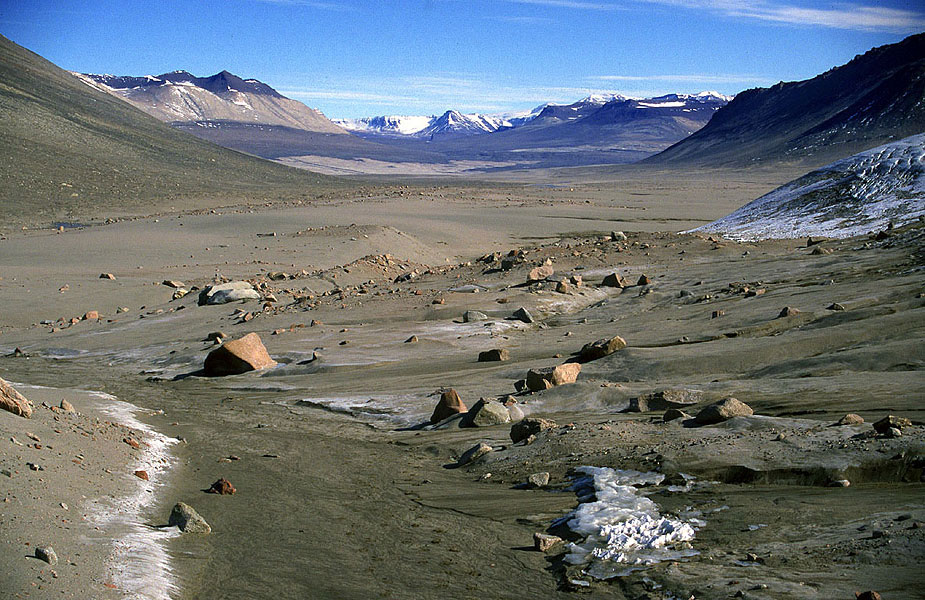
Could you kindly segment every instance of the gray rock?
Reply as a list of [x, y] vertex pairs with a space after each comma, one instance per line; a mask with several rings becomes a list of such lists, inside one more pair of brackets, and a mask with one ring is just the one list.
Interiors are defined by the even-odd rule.
[[474, 310], [467, 310], [463, 315], [463, 322], [468, 323], [475, 322], [484, 321], [489, 319], [488, 315], [482, 312]]
[[847, 426], [863, 424], [865, 422], [863, 418], [859, 415], [852, 413], [848, 413], [832, 425], [837, 426]]
[[549, 419], [539, 418], [526, 418], [512, 425], [510, 434], [511, 440], [515, 443], [525, 440], [532, 435], [534, 436], [544, 431], [556, 428], [557, 424], [553, 421]]
[[509, 351], [506, 349], [493, 349], [486, 351], [480, 352], [478, 356], [478, 362], [486, 362], [505, 361], [509, 359]]
[[884, 434], [884, 435], [888, 434], [890, 429], [895, 429], [900, 430], [904, 427], [911, 426], [911, 422], [908, 418], [902, 417], [898, 417], [893, 415], [889, 415], [872, 424], [877, 433]]
[[557, 545], [563, 542], [564, 540], [557, 536], [536, 532], [533, 537], [534, 541], [534, 547], [537, 551], [545, 553]]
[[627, 240], [626, 234], [621, 231], [612, 231], [611, 234], [611, 240], [615, 242], [621, 242]]
[[628, 284], [624, 278], [619, 274], [614, 272], [605, 276], [602, 282], [602, 286], [606, 287], [610, 287], [623, 288], [628, 287]]
[[609, 355], [628, 346], [626, 342], [621, 336], [615, 336], [611, 338], [605, 338], [585, 344], [580, 350], [578, 358], [579, 362], [589, 362]]
[[481, 427], [509, 423], [511, 420], [509, 409], [501, 403], [496, 400], [483, 398], [474, 404], [468, 412], [461, 425], [467, 427]]
[[493, 447], [484, 442], [481, 442], [469, 449], [460, 456], [456, 464], [457, 468], [473, 462], [479, 459], [485, 455], [493, 451]]
[[736, 416], [748, 416], [753, 414], [753, 410], [746, 404], [734, 398], [729, 397], [706, 407], [699, 412], [695, 418], [697, 423], [703, 425], [720, 423]]
[[550, 478], [550, 474], [547, 472], [537, 472], [539, 473], [534, 473], [528, 476], [527, 481], [528, 485], [532, 487], [538, 488], [542, 488], [548, 485]]
[[515, 422], [523, 420], [525, 416], [521, 408], [516, 404], [512, 404], [507, 406], [510, 416], [511, 422]]
[[198, 533], [207, 534], [211, 533], [211, 526], [190, 506], [182, 502], [178, 502], [173, 508], [168, 521], [168, 526], [177, 526], [181, 532], [188, 533]]
[[513, 313], [512, 318], [529, 324], [535, 322], [535, 319], [527, 309], [521, 306], [518, 310]]
[[702, 400], [702, 394], [700, 391], [687, 389], [667, 389], [631, 399], [627, 412], [644, 412], [665, 410], [671, 408], [685, 408], [698, 403]]
[[46, 562], [50, 565], [55, 565], [58, 561], [57, 555], [51, 545], [40, 545], [35, 547], [35, 557]]
[[669, 422], [681, 419], [687, 420], [692, 418], [692, 416], [682, 410], [675, 408], [670, 408], [663, 414], [663, 422]]
[[33, 408], [30, 402], [6, 381], [0, 378], [0, 409], [5, 410], [17, 415], [30, 418], [33, 412]]
[[259, 299], [260, 295], [251, 284], [245, 281], [236, 281], [212, 286], [206, 286], [200, 293], [198, 301], [198, 305], [214, 305], [227, 303], [240, 300], [255, 299]]

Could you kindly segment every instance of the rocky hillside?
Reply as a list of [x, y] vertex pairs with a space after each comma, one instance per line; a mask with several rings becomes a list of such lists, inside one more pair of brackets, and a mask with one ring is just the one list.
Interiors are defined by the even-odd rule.
[[652, 164], [722, 166], [765, 164], [784, 161], [803, 161], [815, 165], [821, 165], [875, 146], [925, 131], [925, 34], [917, 34], [895, 44], [875, 48], [845, 64], [809, 80], [778, 84], [772, 87], [748, 90], [739, 94], [702, 129], [647, 161]]

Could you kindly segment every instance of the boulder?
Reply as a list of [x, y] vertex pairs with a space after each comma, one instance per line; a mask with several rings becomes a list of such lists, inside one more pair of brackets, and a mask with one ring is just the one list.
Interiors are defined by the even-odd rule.
[[582, 287], [583, 283], [583, 279], [581, 275], [575, 274], [569, 277], [569, 282], [576, 287]]
[[255, 290], [251, 284], [245, 281], [236, 281], [212, 286], [207, 286], [199, 293], [198, 305], [215, 305], [227, 303], [235, 301], [253, 299], [260, 299], [260, 294]]
[[213, 483], [207, 491], [209, 493], [224, 495], [234, 495], [237, 489], [226, 479], [223, 477]]
[[16, 415], [22, 416], [26, 418], [30, 418], [33, 412], [33, 408], [30, 402], [16, 390], [6, 381], [0, 378], [0, 408]]
[[565, 280], [557, 282], [555, 290], [558, 293], [566, 294], [570, 293], [571, 289], [570, 283]]
[[62, 411], [71, 413], [76, 412], [72, 404], [66, 399], [62, 399], [60, 402], [59, 407]]
[[647, 275], [643, 274], [644, 275], [641, 275], [637, 282], [637, 286], [646, 286], [651, 284], [651, 280]]
[[563, 543], [563, 539], [557, 536], [545, 534], [537, 532], [533, 536], [535, 550], [545, 553], [557, 545]]
[[848, 413], [832, 425], [837, 426], [847, 426], [863, 424], [865, 422], [863, 418], [859, 415], [851, 413]]
[[467, 310], [463, 315], [463, 322], [468, 323], [475, 322], [484, 321], [489, 319], [488, 315], [482, 312], [474, 310]]
[[527, 388], [531, 391], [541, 391], [559, 385], [574, 383], [581, 370], [581, 364], [577, 363], [566, 363], [559, 366], [536, 369], [532, 369], [528, 371], [526, 379]]
[[456, 466], [459, 467], [469, 464], [479, 459], [485, 455], [493, 451], [493, 447], [484, 442], [480, 442], [463, 453], [457, 461]]
[[891, 429], [896, 429], [901, 431], [903, 427], [907, 427], [911, 426], [911, 421], [907, 418], [888, 415], [888, 416], [872, 424], [877, 433], [885, 435], [889, 434]]
[[687, 389], [667, 389], [631, 399], [626, 412], [644, 412], [665, 410], [671, 408], [685, 408], [698, 403], [702, 400], [702, 394], [700, 391]]
[[527, 278], [528, 283], [545, 280], [546, 279], [554, 274], [554, 268], [550, 265], [542, 265], [534, 268], [529, 271]]
[[415, 343], [419, 341], [417, 336], [416, 335], [412, 335], [403, 342], [406, 343]]
[[177, 526], [182, 533], [199, 533], [206, 534], [211, 533], [211, 526], [190, 506], [182, 502], [178, 502], [173, 508], [169, 517], [168, 526]]
[[454, 389], [449, 389], [441, 394], [441, 397], [434, 410], [430, 419], [430, 423], [438, 423], [456, 414], [467, 412], [467, 408]]
[[620, 242], [627, 241], [627, 237], [625, 233], [621, 231], [612, 231], [611, 234], [611, 240], [615, 242]]
[[609, 287], [623, 288], [628, 287], [626, 280], [618, 273], [614, 272], [605, 276], [602, 282], [602, 286]]
[[778, 318], [784, 318], [794, 316], [800, 314], [800, 310], [796, 308], [787, 306], [782, 309], [781, 310], [778, 315]]
[[616, 336], [612, 338], [605, 338], [585, 344], [581, 349], [579, 353], [578, 360], [583, 363], [595, 360], [606, 356], [624, 348], [628, 345], [621, 336]]
[[254, 370], [259, 370], [275, 366], [277, 362], [270, 357], [258, 334], [250, 333], [241, 338], [229, 341], [207, 354], [204, 365], [204, 373], [208, 376], [221, 376], [238, 374]]
[[101, 273], [99, 276], [100, 279], [116, 280], [115, 276], [111, 273]]
[[186, 286], [183, 282], [175, 280], [163, 280], [162, 285], [176, 289], [184, 288]]
[[720, 423], [736, 416], [748, 416], [753, 414], [753, 410], [746, 404], [734, 398], [729, 397], [706, 407], [699, 412], [695, 418], [697, 423], [703, 425]]
[[486, 351], [480, 352], [478, 356], [478, 362], [484, 362], [505, 361], [509, 359], [509, 351], [506, 349], [492, 349]]
[[526, 439], [532, 435], [535, 436], [544, 431], [556, 428], [557, 424], [553, 421], [549, 419], [532, 417], [526, 418], [512, 425], [510, 435], [513, 443], [517, 443]]
[[37, 545], [34, 552], [35, 557], [53, 566], [57, 564], [58, 558], [52, 546], [48, 545]]
[[509, 423], [511, 420], [509, 409], [500, 402], [494, 399], [486, 398], [482, 398], [468, 411], [460, 425], [464, 427], [479, 427], [490, 426]]
[[521, 408], [516, 404], [509, 404], [505, 403], [505, 406], [507, 406], [510, 416], [511, 422], [516, 422], [522, 420], [525, 416]]
[[94, 310], [90, 310], [92, 311], [88, 311], [83, 315], [82, 320], [99, 320], [100, 318], [98, 311]]
[[528, 310], [521, 306], [518, 310], [513, 313], [512, 318], [523, 322], [529, 324], [534, 323], [534, 318]]

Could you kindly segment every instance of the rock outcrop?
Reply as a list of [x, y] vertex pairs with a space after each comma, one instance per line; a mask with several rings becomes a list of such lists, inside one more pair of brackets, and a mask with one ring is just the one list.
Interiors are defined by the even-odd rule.
[[269, 355], [258, 334], [250, 333], [241, 338], [227, 342], [209, 353], [205, 359], [204, 368], [204, 374], [208, 376], [221, 376], [237, 374], [273, 367], [277, 364]]
[[7, 382], [0, 377], [0, 408], [19, 416], [30, 418], [33, 412], [32, 404]]

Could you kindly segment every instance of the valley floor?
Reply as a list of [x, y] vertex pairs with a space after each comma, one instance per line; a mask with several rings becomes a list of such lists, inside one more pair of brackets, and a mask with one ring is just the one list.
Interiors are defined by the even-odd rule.
[[[32, 421], [0, 412], [2, 497], [0, 572], [11, 574], [0, 595], [12, 598], [556, 598], [590, 590], [595, 598], [848, 598], [871, 588], [889, 599], [917, 597], [925, 555], [925, 408], [925, 296], [925, 228], [914, 226], [878, 240], [865, 237], [808, 245], [804, 239], [743, 244], [678, 232], [712, 221], [788, 179], [729, 174], [675, 178], [655, 175], [614, 183], [472, 189], [434, 184], [303, 206], [248, 207], [150, 217], [79, 229], [14, 232], [0, 239], [0, 372], [39, 407]], [[661, 473], [667, 481], [639, 488], [662, 515], [695, 525], [697, 534], [681, 552], [624, 576], [600, 580], [567, 559], [564, 543], [545, 553], [533, 550], [533, 534], [546, 531], [581, 543], [578, 533], [555, 523], [579, 507], [576, 469], [585, 466]], [[528, 444], [511, 442], [511, 426], [422, 428], [444, 387], [455, 388], [469, 408], [480, 398], [513, 396], [522, 412], [556, 422]], [[733, 395], [756, 412], [709, 426], [661, 419], [664, 411], [624, 412], [632, 399], [665, 389], [688, 389], [699, 401], [688, 412]], [[217, 329], [233, 337], [257, 331], [279, 367], [220, 379], [196, 377]], [[620, 335], [628, 347], [583, 365], [577, 382], [529, 395], [514, 386], [531, 369], [562, 364], [589, 342]], [[253, 281], [276, 300], [198, 307], [195, 292], [177, 299], [165, 279], [203, 288], [216, 276]], [[178, 500], [194, 506], [213, 527], [208, 537], [161, 528]], [[870, 424], [889, 414], [912, 419], [897, 438], [879, 435]], [[481, 441], [494, 450], [470, 464], [450, 469], [465, 451]], [[53, 567], [28, 556], [45, 542], [54, 545], [60, 562]], [[238, 488], [232, 497], [203, 493], [220, 476]], [[546, 263], [556, 272], [544, 281], [527, 283], [528, 271]], [[508, 349], [507, 362], [477, 362], [479, 351]], [[649, 285], [602, 286], [612, 271]], [[523, 249], [523, 260], [505, 271], [499, 258]], [[859, 414], [865, 424], [830, 426], [848, 412]], [[550, 483], [538, 488], [523, 485], [532, 474], [546, 472]], [[536, 318], [531, 324], [509, 318], [522, 306]], [[466, 310], [483, 311], [487, 320], [462, 322]], [[68, 398], [80, 415], [51, 409]], [[562, 277], [581, 276], [581, 285], [558, 286]]]

